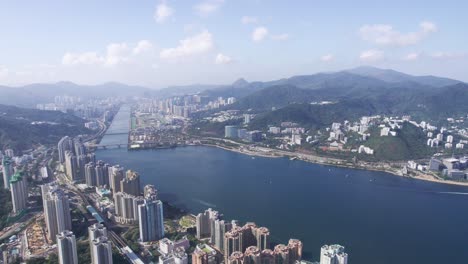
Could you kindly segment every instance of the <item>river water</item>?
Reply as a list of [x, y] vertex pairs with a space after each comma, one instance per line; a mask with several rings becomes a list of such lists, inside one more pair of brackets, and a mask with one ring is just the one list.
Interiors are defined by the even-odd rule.
[[[131, 151], [124, 149], [97, 150], [97, 158], [140, 172], [142, 185], [153, 184], [160, 190], [161, 198], [192, 212], [197, 213], [210, 207], [223, 213], [226, 219], [255, 222], [259, 225], [268, 227], [275, 241], [286, 243], [289, 238], [298, 238], [304, 242], [305, 259], [318, 261], [321, 245], [337, 243], [345, 246], [349, 256], [349, 263], [368, 264], [393, 264], [416, 263], [432, 264], [451, 263], [468, 263], [468, 188], [421, 181], [395, 176], [388, 173], [339, 168], [289, 160], [285, 158], [266, 158], [254, 157], [210, 147], [184, 147], [174, 149]], [[113, 133], [128, 130], [129, 109], [124, 106], [116, 117], [108, 133]], [[126, 143], [127, 135], [108, 135], [103, 138], [104, 143]]]

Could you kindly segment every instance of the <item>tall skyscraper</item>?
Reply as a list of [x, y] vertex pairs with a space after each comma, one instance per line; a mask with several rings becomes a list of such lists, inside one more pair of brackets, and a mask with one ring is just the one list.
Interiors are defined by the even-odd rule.
[[276, 257], [274, 251], [273, 251], [269, 249], [266, 249], [261, 252], [261, 256], [262, 264], [275, 264], [276, 262]]
[[217, 219], [216, 221], [215, 219], [215, 240], [211, 242], [221, 251], [225, 250], [224, 249], [224, 237], [226, 233], [227, 232], [231, 230], [232, 226], [233, 225], [229, 222], [225, 222], [227, 221]]
[[62, 190], [58, 189], [57, 186], [46, 184], [41, 186], [43, 196], [43, 200], [44, 214], [46, 225], [48, 232], [48, 236], [51, 241], [55, 242], [55, 238], [57, 234], [66, 230], [71, 230], [71, 219], [68, 196], [65, 195]]
[[257, 241], [257, 246], [260, 250], [261, 251], [269, 248], [270, 240], [269, 242], [270, 234], [269, 229], [265, 227], [260, 227], [255, 230], [256, 239]]
[[196, 217], [196, 224], [197, 238], [199, 239], [207, 237], [212, 238], [214, 243], [214, 237], [212, 237], [212, 231], [214, 231], [214, 224], [216, 219], [219, 219], [219, 213], [209, 208], [203, 213], [199, 213]]
[[88, 162], [88, 156], [86, 155], [80, 155], [76, 157], [77, 161], [77, 176], [75, 176], [79, 179], [85, 179], [85, 166]]
[[107, 237], [108, 235], [106, 227], [103, 224], [95, 223], [88, 228], [88, 232], [89, 238], [90, 241], [102, 236]]
[[60, 163], [64, 164], [65, 162], [65, 152], [68, 151], [72, 150], [72, 141], [68, 136], [64, 136], [58, 143], [58, 154]]
[[138, 173], [134, 171], [128, 170], [126, 173], [126, 177], [120, 181], [120, 191], [126, 193], [131, 194], [136, 196], [140, 195], [140, 178]]
[[108, 178], [109, 172], [109, 164], [102, 162], [104, 161], [99, 160], [96, 164], [95, 170], [96, 180], [96, 186], [100, 186], [101, 187], [105, 186], [109, 187], [109, 176]]
[[114, 165], [116, 166], [109, 167], [108, 171], [109, 175], [109, 181], [110, 187], [112, 191], [114, 194], [119, 192], [121, 191], [120, 187], [120, 183], [122, 179], [123, 180], [125, 176], [124, 173], [124, 168], [119, 165]]
[[290, 239], [288, 243], [288, 247], [290, 252], [290, 259], [295, 262], [298, 261], [302, 260], [302, 253], [303, 245], [301, 241], [297, 239]]
[[82, 138], [79, 136], [73, 139], [74, 154], [77, 156], [86, 155], [86, 149], [83, 143], [82, 142]]
[[112, 247], [111, 243], [108, 239], [107, 237], [101, 236], [91, 241], [91, 252], [92, 256], [91, 257], [93, 262], [91, 263], [96, 264], [111, 264], [113, 263], [112, 256]]
[[125, 224], [133, 224], [137, 222], [139, 218], [138, 213], [138, 205], [142, 204], [144, 201], [143, 197], [139, 196], [136, 196], [121, 192], [117, 192], [119, 193], [114, 194], [115, 214], [117, 222]]
[[157, 200], [145, 199], [143, 204], [138, 205], [139, 221], [139, 225], [140, 239], [142, 242], [160, 240], [164, 235], [164, 226], [163, 209], [163, 205], [161, 201]]
[[158, 196], [158, 192], [154, 185], [145, 185], [144, 188], [144, 198], [147, 199], [157, 200]]
[[243, 246], [243, 242], [242, 235], [243, 231], [241, 227], [235, 227], [232, 228], [229, 232], [226, 232], [224, 240], [224, 257], [226, 264], [228, 261], [229, 256], [234, 252], [238, 251], [242, 251]]
[[320, 264], [347, 264], [348, 255], [345, 253], [345, 249], [343, 246], [339, 245], [325, 245], [321, 247]]
[[246, 249], [244, 256], [247, 263], [256, 264], [261, 264], [261, 251], [258, 247], [254, 246], [251, 246]]
[[94, 163], [92, 162], [85, 164], [85, 181], [88, 186], [97, 186], [96, 173], [96, 167]]
[[12, 197], [13, 211], [16, 214], [26, 209], [27, 203], [28, 194], [27, 187], [27, 182], [25, 177], [23, 177], [21, 172], [19, 171], [18, 171], [11, 177], [10, 182], [10, 188]]
[[278, 263], [288, 263], [290, 264], [294, 263], [290, 258], [290, 254], [289, 249], [286, 245], [282, 244], [279, 244], [274, 247], [274, 252], [276, 256], [276, 259]]
[[226, 264], [243, 264], [243, 263], [247, 261], [245, 261], [245, 257], [243, 253], [239, 251], [234, 251], [227, 259], [227, 260]]
[[72, 181], [79, 179], [78, 170], [77, 159], [75, 155], [70, 151], [66, 151], [65, 154], [65, 168], [67, 177]]
[[[96, 250], [105, 250], [103, 246], [102, 247], [102, 242], [101, 240], [101, 245], [96, 246], [94, 242], [98, 239], [102, 237], [107, 238], [107, 230], [105, 226], [101, 224], [96, 223], [88, 228], [89, 239], [90, 245], [90, 251], [92, 262], [93, 264], [100, 263], [109, 263], [107, 262], [99, 262], [100, 259], [95, 259], [95, 257], [103, 255], [104, 257], [107, 253], [99, 252], [93, 252]], [[102, 256], [101, 259], [103, 258]]]
[[9, 189], [10, 187], [10, 179], [14, 172], [12, 163], [11, 158], [6, 155], [5, 155], [2, 160], [3, 172], [3, 177], [4, 187], [5, 189]]
[[70, 231], [65, 230], [65, 231], [60, 232], [56, 237], [57, 241], [58, 255], [60, 264], [78, 264], [77, 250], [76, 243], [75, 235]]

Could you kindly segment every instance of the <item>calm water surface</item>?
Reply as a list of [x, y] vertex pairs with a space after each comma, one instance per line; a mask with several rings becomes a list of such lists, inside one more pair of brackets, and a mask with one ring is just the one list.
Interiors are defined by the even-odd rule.
[[[211, 207], [224, 213], [226, 219], [236, 219], [242, 221], [254, 221], [259, 225], [269, 227], [275, 241], [286, 243], [290, 237], [301, 239], [304, 244], [305, 258], [318, 261], [321, 244], [336, 243], [346, 246], [350, 263], [367, 264], [385, 264], [422, 263], [426, 264], [457, 263], [468, 263], [468, 188], [419, 181], [395, 176], [385, 173], [331, 167], [280, 158], [276, 159], [252, 157], [215, 148], [205, 147], [186, 147], [164, 150], [128, 151], [124, 149], [99, 150], [96, 157], [111, 163], [118, 163], [129, 169], [137, 170], [141, 176], [142, 184], [155, 184], [160, 191], [162, 198], [195, 213]], [[108, 133], [128, 128], [128, 109], [123, 108]], [[102, 142], [126, 142], [127, 135], [107, 135]]]

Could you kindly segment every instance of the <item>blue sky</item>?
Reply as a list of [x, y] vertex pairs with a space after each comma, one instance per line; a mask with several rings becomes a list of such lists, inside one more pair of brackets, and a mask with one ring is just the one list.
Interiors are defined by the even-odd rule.
[[38, 82], [54, 82], [63, 80], [86, 84], [92, 84], [113, 81], [157, 87], [198, 83], [230, 83], [241, 77], [251, 80], [270, 80], [301, 74], [340, 70], [362, 65], [390, 68], [418, 75], [438, 75], [468, 81], [468, 4], [464, 1], [337, 1], [202, 0], [130, 1], [119, 0], [45, 1], [0, 1], [0, 84], [17, 85]]

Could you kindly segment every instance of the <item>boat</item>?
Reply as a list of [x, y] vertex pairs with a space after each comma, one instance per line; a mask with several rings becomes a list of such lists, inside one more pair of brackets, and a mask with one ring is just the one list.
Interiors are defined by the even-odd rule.
[[291, 161], [299, 159], [296, 157], [291, 157], [290, 159]]

